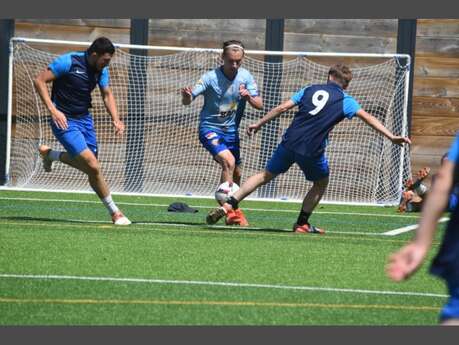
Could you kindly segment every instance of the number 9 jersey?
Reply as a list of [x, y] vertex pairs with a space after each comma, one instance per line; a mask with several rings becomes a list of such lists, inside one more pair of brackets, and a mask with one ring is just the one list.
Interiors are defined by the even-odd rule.
[[355, 99], [344, 92], [342, 88], [337, 84], [333, 82], [329, 82], [326, 84], [316, 84], [303, 88], [291, 97], [291, 100], [300, 107], [291, 124], [284, 134], [282, 142], [283, 146], [303, 156], [314, 157], [323, 153], [328, 141], [328, 135], [335, 125], [345, 118], [351, 119], [361, 107]]

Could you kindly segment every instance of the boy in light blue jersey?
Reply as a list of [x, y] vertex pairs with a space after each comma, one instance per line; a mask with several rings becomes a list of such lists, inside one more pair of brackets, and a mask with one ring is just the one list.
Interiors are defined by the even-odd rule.
[[329, 168], [325, 152], [329, 134], [336, 124], [346, 118], [351, 119], [356, 115], [376, 130], [396, 144], [411, 143], [409, 139], [394, 135], [374, 117], [363, 110], [356, 100], [344, 92], [353, 77], [349, 67], [340, 64], [330, 67], [327, 84], [316, 84], [305, 87], [295, 94], [291, 98], [270, 111], [256, 123], [248, 126], [248, 135], [256, 133], [263, 125], [297, 105], [299, 109], [291, 124], [284, 134], [281, 142], [268, 163], [264, 171], [250, 177], [232, 197], [224, 205], [209, 212], [206, 220], [208, 224], [214, 224], [228, 212], [238, 208], [238, 203], [260, 186], [269, 182], [278, 175], [286, 172], [296, 162], [304, 174], [306, 179], [313, 182], [313, 186], [304, 198], [302, 208], [293, 229], [296, 233], [323, 233], [325, 231], [309, 224], [309, 218], [317, 204], [321, 199], [328, 185]]
[[[114, 47], [110, 40], [104, 37], [100, 37], [94, 41], [85, 52], [75, 52], [62, 55], [53, 60], [34, 80], [34, 85], [44, 104], [51, 114], [50, 125], [55, 136], [65, 149], [64, 152], [52, 150], [47, 145], [41, 145], [39, 149], [45, 171], [50, 172], [54, 161], [60, 161], [87, 174], [90, 185], [97, 194], [109, 212], [115, 225], [127, 225], [131, 223], [118, 208], [112, 198], [98, 161], [98, 152], [96, 136], [92, 115], [89, 111], [91, 107], [91, 92], [98, 85], [105, 105], [112, 118], [114, 128], [117, 135], [122, 135], [125, 127], [118, 115], [115, 99], [109, 85], [109, 77], [108, 66], [115, 51]], [[50, 97], [46, 83], [52, 83], [52, 91]]]
[[[389, 277], [395, 281], [401, 281], [407, 279], [418, 270], [425, 258], [432, 243], [438, 221], [451, 202], [450, 197], [451, 193], [459, 184], [459, 133], [455, 138], [447, 157], [442, 164], [423, 205], [419, 226], [413, 240], [391, 256], [386, 270]], [[438, 252], [431, 264], [430, 273], [441, 278], [446, 282], [450, 297], [440, 314], [440, 322], [445, 325], [459, 325], [459, 205], [455, 203]]]
[[[244, 54], [244, 47], [240, 41], [233, 40], [224, 42], [222, 55], [223, 65], [204, 74], [193, 88], [189, 87], [182, 88], [182, 103], [187, 106], [199, 95], [204, 95], [204, 104], [200, 113], [199, 134], [200, 142], [221, 166], [222, 170], [220, 184], [224, 182], [240, 184], [242, 171], [240, 167], [241, 161], [240, 155], [239, 134], [238, 130], [247, 102], [257, 109], [262, 109], [263, 105], [256, 83], [250, 72], [241, 67]], [[248, 225], [247, 220], [240, 209], [227, 215], [227, 224]]]

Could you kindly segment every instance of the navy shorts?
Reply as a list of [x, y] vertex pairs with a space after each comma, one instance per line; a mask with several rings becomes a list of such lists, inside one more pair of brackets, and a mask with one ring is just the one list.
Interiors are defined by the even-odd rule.
[[239, 139], [234, 134], [230, 135], [226, 135], [217, 131], [209, 129], [200, 131], [199, 135], [199, 139], [201, 143], [208, 152], [214, 157], [224, 150], [229, 150], [233, 155], [235, 159], [235, 165], [241, 165], [240, 150], [240, 146]]
[[72, 158], [76, 157], [84, 150], [89, 148], [97, 158], [98, 152], [96, 134], [93, 121], [91, 114], [88, 114], [77, 118], [67, 117], [68, 127], [67, 129], [59, 129], [51, 119], [51, 124], [52, 130], [55, 136]]
[[275, 175], [285, 173], [290, 168], [293, 163], [297, 163], [300, 168], [303, 172], [307, 180], [312, 181], [316, 181], [329, 176], [329, 170], [328, 161], [324, 153], [322, 153], [315, 157], [309, 157], [300, 155], [297, 153], [286, 148], [280, 143], [266, 166], [266, 170]]
[[450, 297], [448, 301], [444, 306], [440, 314], [440, 321], [444, 321], [450, 319], [459, 319], [459, 283], [455, 283], [447, 282]]

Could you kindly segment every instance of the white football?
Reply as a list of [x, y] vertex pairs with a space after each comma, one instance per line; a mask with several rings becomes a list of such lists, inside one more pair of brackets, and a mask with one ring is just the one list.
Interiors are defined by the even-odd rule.
[[215, 193], [215, 198], [218, 202], [222, 203], [226, 202], [229, 198], [231, 196], [238, 190], [239, 190], [239, 186], [235, 183], [233, 182], [231, 186], [230, 186], [228, 182], [223, 182], [217, 189]]

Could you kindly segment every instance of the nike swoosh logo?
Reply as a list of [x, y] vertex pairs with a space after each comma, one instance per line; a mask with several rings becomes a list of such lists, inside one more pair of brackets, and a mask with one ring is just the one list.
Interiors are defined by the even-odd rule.
[[85, 72], [77, 70], [75, 72], [78, 74], [85, 74]]

